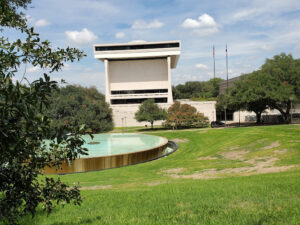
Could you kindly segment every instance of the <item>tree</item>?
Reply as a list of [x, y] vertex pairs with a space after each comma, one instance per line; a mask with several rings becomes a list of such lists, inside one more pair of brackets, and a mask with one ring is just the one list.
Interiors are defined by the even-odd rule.
[[151, 126], [151, 129], [153, 129], [153, 127], [154, 121], [161, 120], [165, 120], [166, 118], [166, 112], [165, 110], [160, 108], [154, 101], [153, 99], [149, 99], [145, 101], [139, 106], [139, 110], [135, 113], [135, 119], [139, 122], [145, 121], [150, 122]]
[[255, 122], [260, 123], [261, 121], [261, 115], [268, 107], [270, 101], [270, 97], [268, 95], [268, 86], [270, 85], [268, 81], [269, 79], [268, 75], [261, 71], [255, 71], [251, 73], [243, 76], [242, 75], [241, 79], [237, 80], [231, 88], [229, 88], [225, 94], [218, 97], [218, 106], [222, 108], [226, 105], [228, 109], [233, 111], [242, 110], [251, 111], [255, 112], [257, 121]]
[[96, 88], [86, 88], [79, 86], [75, 86], [70, 85], [61, 88], [57, 91], [55, 90], [51, 98], [51, 103], [48, 112], [49, 117], [51, 117], [52, 121], [52, 125], [56, 129], [64, 126], [67, 121], [70, 126], [77, 126], [81, 124], [85, 124], [86, 129], [90, 129], [93, 133], [109, 131], [113, 129], [112, 112], [108, 105], [105, 101], [104, 95], [98, 92]]
[[261, 70], [269, 75], [269, 85], [272, 88], [268, 90], [268, 94], [271, 99], [269, 104], [270, 108], [278, 110], [282, 115], [285, 121], [288, 123], [291, 121], [290, 109], [291, 111], [292, 100], [296, 101], [300, 99], [300, 59], [294, 59], [291, 54], [287, 55], [283, 53], [279, 55], [275, 55], [272, 59], [266, 59], [266, 62], [262, 66]]
[[[57, 87], [56, 81], [51, 81], [48, 74], [60, 70], [67, 61], [79, 60], [84, 56], [83, 52], [73, 48], [53, 49], [48, 41], [41, 41], [38, 34], [31, 28], [27, 27], [26, 20], [20, 9], [25, 9], [31, 0], [1, 0], [0, 7], [0, 24], [2, 29], [13, 29], [25, 38], [11, 42], [2, 35], [0, 39], [0, 220], [6, 223], [15, 224], [21, 216], [30, 213], [34, 216], [38, 205], [42, 204], [44, 210], [50, 213], [55, 204], [62, 204], [69, 203], [80, 204], [82, 200], [77, 186], [70, 188], [58, 179], [40, 177], [41, 173], [45, 166], [59, 167], [64, 159], [72, 162], [79, 154], [86, 154], [86, 149], [81, 147], [84, 142], [80, 134], [84, 132], [84, 126], [65, 126], [53, 131], [50, 127], [51, 119], [44, 114], [49, 106], [52, 93]], [[49, 73], [44, 73], [43, 77], [31, 83], [27, 80], [25, 72], [22, 81], [13, 82], [12, 77], [20, 70], [21, 66], [28, 64], [48, 69]], [[49, 139], [51, 143], [48, 148], [44, 143], [44, 139]], [[28, 81], [26, 86], [21, 82]], [[71, 132], [69, 136], [63, 134]]]
[[168, 112], [167, 119], [165, 123], [164, 124], [165, 127], [172, 127], [173, 129], [182, 128], [190, 128], [192, 127], [197, 128], [208, 127], [209, 122], [208, 118], [203, 115], [202, 113], [198, 113], [196, 108], [190, 105], [186, 104], [180, 104], [180, 102], [176, 101], [173, 105], [169, 107]]
[[260, 123], [262, 112], [267, 109], [277, 109], [287, 123], [290, 122], [291, 118], [290, 112], [291, 108], [292, 100], [297, 101], [300, 97], [300, 59], [296, 60], [290, 55], [282, 54], [274, 56], [273, 59], [267, 59], [264, 65], [262, 65], [261, 69], [244, 76], [239, 80], [235, 82], [233, 86], [227, 90], [226, 94], [218, 97], [218, 107], [223, 107], [225, 104], [230, 109], [235, 111], [240, 109], [242, 110], [253, 111], [256, 113], [257, 123]]

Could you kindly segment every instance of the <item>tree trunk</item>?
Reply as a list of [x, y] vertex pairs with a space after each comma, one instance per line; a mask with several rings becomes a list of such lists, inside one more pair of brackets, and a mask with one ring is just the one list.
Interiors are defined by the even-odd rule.
[[255, 112], [256, 114], [256, 123], [259, 124], [261, 123], [261, 112]]
[[291, 107], [291, 101], [289, 100], [288, 99], [286, 113], [285, 122], [287, 123], [291, 123], [291, 117], [290, 113]]
[[151, 129], [153, 129], [153, 123], [155, 122], [151, 121]]
[[275, 104], [274, 109], [277, 109], [281, 114], [285, 123], [290, 123], [291, 121], [291, 117], [290, 113], [291, 107], [291, 102], [289, 99], [286, 104], [286, 111], [283, 110], [280, 106], [276, 105]]

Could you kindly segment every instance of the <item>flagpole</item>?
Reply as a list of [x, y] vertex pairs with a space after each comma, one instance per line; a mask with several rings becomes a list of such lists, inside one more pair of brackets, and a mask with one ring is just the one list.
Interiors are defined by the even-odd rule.
[[227, 90], [228, 88], [228, 56], [227, 43], [226, 44], [226, 67], [227, 81]]
[[[228, 57], [227, 42], [226, 44], [226, 67], [227, 81], [227, 86], [226, 93], [228, 93]], [[227, 104], [225, 107], [225, 126], [226, 128], [227, 118]]]
[[215, 78], [215, 48], [213, 44], [213, 62], [214, 76], [214, 80]]

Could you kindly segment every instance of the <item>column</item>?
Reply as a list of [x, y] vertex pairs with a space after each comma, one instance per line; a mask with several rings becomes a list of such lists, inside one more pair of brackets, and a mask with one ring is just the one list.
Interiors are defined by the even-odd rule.
[[110, 104], [110, 88], [109, 73], [109, 63], [108, 59], [106, 59], [104, 60], [105, 70], [105, 75], [106, 85], [105, 90], [106, 90], [105, 94], [105, 98], [106, 102]]
[[167, 67], [168, 75], [168, 102], [169, 104], [173, 104], [172, 88], [171, 81], [171, 58], [169, 55], [167, 58], [167, 65], [168, 69]]

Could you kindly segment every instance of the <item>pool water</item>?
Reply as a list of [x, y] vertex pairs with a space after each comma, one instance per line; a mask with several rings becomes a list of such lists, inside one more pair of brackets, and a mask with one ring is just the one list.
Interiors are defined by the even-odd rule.
[[152, 135], [129, 133], [106, 133], [104, 134], [95, 134], [93, 139], [88, 135], [84, 135], [83, 138], [85, 140], [85, 144], [82, 146], [89, 150], [88, 153], [90, 155], [81, 155], [80, 158], [93, 157], [104, 156], [115, 155], [134, 152], [147, 150], [148, 149], [154, 148], [167, 143], [168, 141], [167, 139], [162, 137]]

